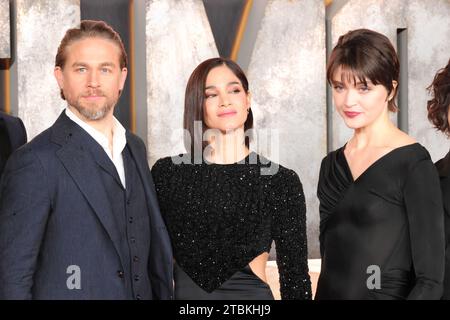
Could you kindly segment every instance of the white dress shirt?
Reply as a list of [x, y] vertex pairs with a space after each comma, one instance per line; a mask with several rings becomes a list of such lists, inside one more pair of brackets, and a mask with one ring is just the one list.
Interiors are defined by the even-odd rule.
[[125, 180], [125, 175], [123, 158], [122, 153], [126, 145], [126, 130], [114, 116], [113, 135], [113, 139], [112, 144], [114, 149], [110, 151], [108, 138], [101, 132], [97, 130], [82, 120], [76, 115], [67, 107], [65, 111], [68, 117], [77, 124], [89, 134], [104, 150], [113, 163], [117, 171], [120, 178], [122, 184], [124, 188], [126, 187]]

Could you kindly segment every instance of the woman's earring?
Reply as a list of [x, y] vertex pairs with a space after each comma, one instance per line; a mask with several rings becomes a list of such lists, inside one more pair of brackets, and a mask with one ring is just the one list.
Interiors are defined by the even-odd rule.
[[247, 108], [247, 113], [251, 112], [250, 111], [250, 108], [251, 107]]

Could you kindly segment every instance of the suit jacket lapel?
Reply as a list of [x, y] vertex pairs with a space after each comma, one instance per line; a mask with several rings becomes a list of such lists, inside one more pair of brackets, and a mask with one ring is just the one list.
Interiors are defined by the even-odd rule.
[[[130, 152], [135, 162], [138, 172], [143, 184], [145, 193], [148, 197], [153, 196], [152, 188], [149, 188], [147, 181], [148, 177], [147, 173], [149, 169], [148, 164], [146, 160], [146, 155], [144, 155], [144, 159], [142, 162], [139, 152], [140, 147], [137, 140], [133, 138], [127, 130], [126, 135], [127, 139], [127, 143], [129, 147]], [[156, 198], [156, 193], [154, 195]]]
[[115, 179], [117, 183], [121, 186], [123, 186], [116, 168], [114, 164], [106, 154], [100, 146], [99, 145], [99, 150], [104, 153], [98, 154], [93, 160], [104, 170]]
[[83, 147], [83, 142], [85, 131], [73, 122], [63, 112], [53, 127], [52, 141], [63, 146], [55, 153], [62, 163], [95, 213], [111, 239], [124, 265], [124, 258], [120, 249], [119, 240], [120, 235], [119, 230], [112, 213], [111, 205], [108, 201], [107, 195], [101, 180], [97, 165], [88, 151]]
[[153, 184], [148, 164], [146, 159], [145, 149], [142, 148], [138, 140], [135, 138], [127, 131], [127, 143], [129, 147], [130, 152], [135, 160], [136, 165], [138, 173], [141, 179], [146, 197], [147, 204], [149, 211], [151, 222], [155, 228], [159, 226], [163, 227], [164, 225], [160, 219], [158, 218], [159, 210], [155, 189], [150, 186]]

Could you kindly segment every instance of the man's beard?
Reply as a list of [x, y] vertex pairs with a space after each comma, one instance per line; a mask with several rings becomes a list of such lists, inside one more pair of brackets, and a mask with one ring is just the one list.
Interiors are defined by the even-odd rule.
[[101, 105], [97, 105], [97, 102], [86, 103], [82, 103], [81, 99], [85, 96], [91, 95], [89, 93], [85, 93], [77, 97], [77, 100], [71, 101], [72, 99], [68, 100], [69, 105], [73, 107], [85, 118], [92, 121], [96, 120], [100, 120], [104, 118], [111, 110], [115, 105], [117, 101], [113, 101], [109, 99], [102, 92], [96, 91], [94, 95], [105, 97], [106, 101]]

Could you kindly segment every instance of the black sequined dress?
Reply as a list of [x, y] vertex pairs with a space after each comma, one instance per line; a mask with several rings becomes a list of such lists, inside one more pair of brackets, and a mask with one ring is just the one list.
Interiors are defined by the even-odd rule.
[[[152, 170], [161, 211], [166, 222], [172, 242], [176, 264], [175, 275], [175, 298], [206, 299], [210, 297], [220, 299], [252, 299], [252, 293], [257, 291], [254, 285], [246, 286], [241, 279], [251, 277], [249, 283], [264, 288], [262, 284], [247, 266], [254, 258], [265, 252], [269, 252], [273, 240], [275, 241], [277, 261], [280, 278], [280, 290], [282, 299], [311, 299], [311, 288], [307, 262], [306, 215], [304, 196], [301, 183], [295, 172], [267, 160], [251, 152], [246, 158], [237, 163], [225, 165], [217, 164], [177, 164], [181, 159], [168, 157], [158, 160]], [[260, 299], [256, 292], [253, 298]]]

